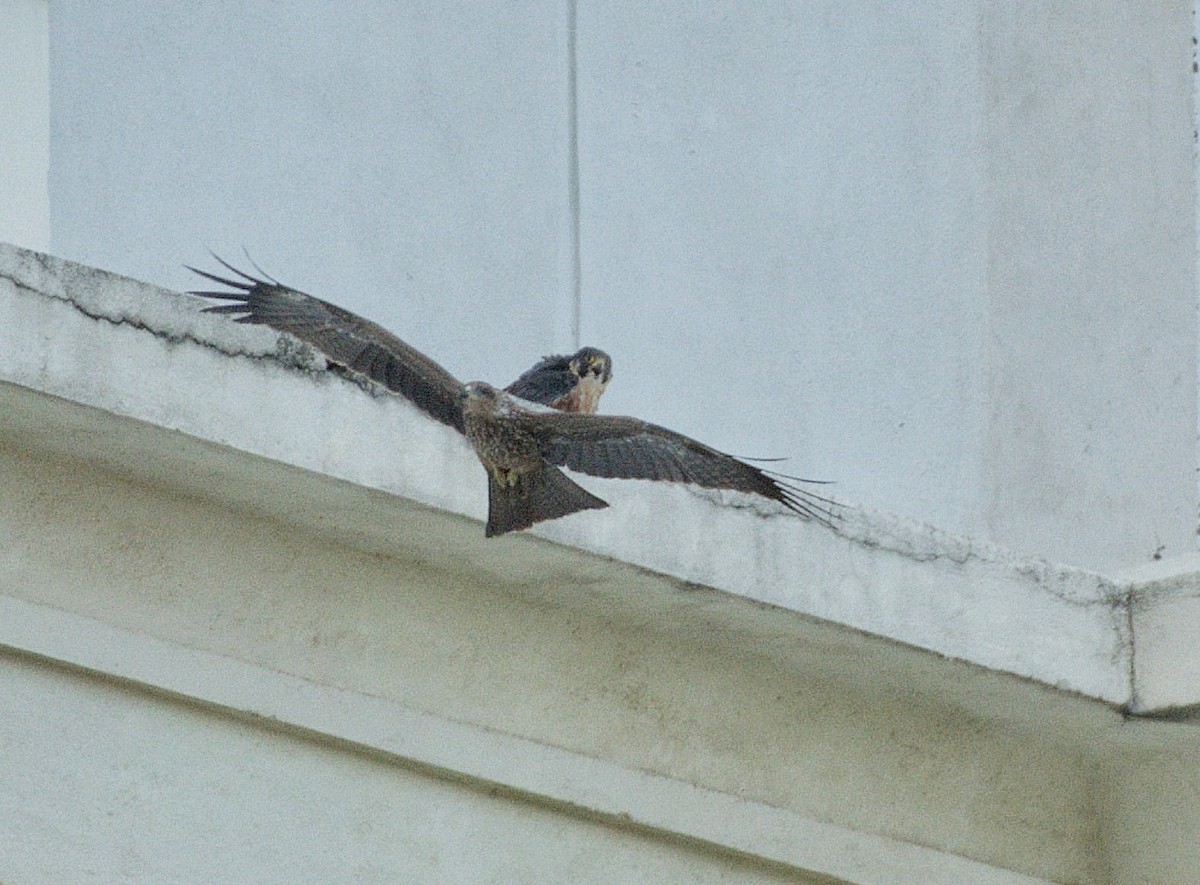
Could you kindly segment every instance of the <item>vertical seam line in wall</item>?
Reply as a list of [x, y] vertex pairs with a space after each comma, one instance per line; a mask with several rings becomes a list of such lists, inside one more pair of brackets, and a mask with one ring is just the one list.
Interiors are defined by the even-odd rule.
[[1138, 669], [1136, 661], [1137, 647], [1136, 620], [1134, 616], [1134, 609], [1138, 602], [1137, 595], [1131, 584], [1126, 589], [1123, 600], [1125, 627], [1129, 650], [1128, 661], [1128, 677], [1127, 698], [1125, 706], [1126, 711], [1140, 709]]
[[[1200, 319], [1200, 152], [1200, 71], [1197, 47], [1200, 39], [1200, 0], [1194, 0], [1192, 8], [1192, 54], [1193, 167], [1193, 239], [1195, 246], [1193, 266], [1193, 305], [1196, 317]], [[1200, 408], [1197, 408], [1197, 424], [1193, 457], [1196, 467], [1193, 488], [1193, 505], [1200, 504]], [[1200, 513], [1195, 505], [1191, 515], [1196, 533], [1192, 539], [1192, 549], [1197, 550], [1200, 533]], [[1197, 345], [1195, 357], [1196, 367], [1196, 377], [1200, 378], [1200, 321], [1192, 329]], [[1200, 385], [1195, 394], [1200, 404]]]
[[570, 331], [573, 349], [580, 348], [582, 304], [581, 264], [580, 199], [580, 176], [578, 146], [577, 50], [576, 45], [577, 19], [577, 0], [567, 0], [567, 60], [568, 118], [567, 125], [568, 147], [568, 194], [570, 223], [571, 285]]

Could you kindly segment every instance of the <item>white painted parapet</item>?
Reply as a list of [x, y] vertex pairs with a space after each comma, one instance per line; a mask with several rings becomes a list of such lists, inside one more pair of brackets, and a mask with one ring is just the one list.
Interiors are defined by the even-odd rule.
[[[779, 608], [1119, 705], [1128, 701], [1129, 649], [1122, 588], [1094, 574], [1015, 556], [1002, 550], [848, 504], [836, 532], [751, 499], [659, 483], [588, 479], [582, 481], [612, 504], [609, 509], [538, 526], [536, 535]], [[485, 482], [472, 453], [457, 433], [433, 422], [398, 396], [365, 396], [354, 384], [320, 371], [325, 361], [287, 336], [200, 313], [203, 302], [42, 255], [4, 248], [0, 281], [9, 295], [1, 305], [0, 379], [94, 407], [477, 519], [485, 510]]]

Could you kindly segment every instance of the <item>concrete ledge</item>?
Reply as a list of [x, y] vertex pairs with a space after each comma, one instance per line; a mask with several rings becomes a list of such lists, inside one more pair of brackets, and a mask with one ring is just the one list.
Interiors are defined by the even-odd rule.
[[1124, 572], [1118, 577], [1129, 584], [1129, 605], [1135, 652], [1134, 683], [1128, 710], [1135, 715], [1179, 721], [1200, 721], [1200, 554], [1149, 564]]
[[513, 736], [432, 716], [386, 700], [326, 686], [141, 635], [44, 607], [0, 596], [0, 646], [125, 681], [225, 711], [350, 744], [458, 779], [501, 788], [621, 826], [643, 827], [792, 868], [860, 883], [923, 882], [933, 885], [1045, 882], [928, 848], [825, 824], [784, 810], [587, 757]]
[[[775, 614], [721, 604], [723, 617], [746, 625], [766, 643], [787, 643], [795, 630], [780, 626], [797, 617], [836, 625], [1118, 706], [1130, 702], [1131, 652], [1124, 588], [1100, 576], [1036, 561], [854, 507], [838, 533], [746, 500], [671, 485], [583, 479], [614, 505], [607, 511], [571, 516], [531, 534], [774, 608]], [[166, 430], [399, 496], [425, 507], [480, 520], [484, 510], [484, 478], [465, 442], [394, 396], [366, 396], [354, 384], [322, 371], [323, 360], [290, 339], [201, 313], [199, 301], [48, 256], [0, 246], [0, 381]], [[9, 434], [129, 473], [141, 471], [199, 494], [225, 495], [251, 509], [269, 506], [265, 499], [213, 474], [200, 475], [193, 444], [164, 445], [161, 439], [131, 458], [133, 430], [123, 447], [107, 448], [103, 438], [82, 439], [53, 430], [42, 414], [22, 425], [11, 388]], [[284, 503], [282, 516], [314, 522], [382, 549], [475, 559], [485, 567], [526, 576], [534, 541], [526, 536], [486, 545], [467, 531], [448, 544], [442, 522], [399, 539], [390, 528], [344, 513], [302, 513]], [[188, 470], [172, 463], [184, 449], [194, 452]]]

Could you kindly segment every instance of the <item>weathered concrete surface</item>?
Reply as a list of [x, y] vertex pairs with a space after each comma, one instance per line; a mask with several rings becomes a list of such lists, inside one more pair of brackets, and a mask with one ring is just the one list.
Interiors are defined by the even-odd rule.
[[1135, 652], [1134, 683], [1130, 708], [1141, 714], [1200, 720], [1200, 556], [1193, 555], [1142, 566], [1122, 572], [1118, 577], [1130, 586], [1130, 613]]
[[[1129, 700], [1129, 648], [1121, 588], [1093, 574], [1046, 564], [849, 506], [844, 526], [835, 532], [750, 500], [720, 503], [707, 493], [664, 484], [593, 480], [584, 481], [614, 505], [606, 511], [578, 515], [541, 527], [534, 533], [674, 577], [1117, 704]], [[279, 336], [267, 329], [239, 327], [220, 317], [200, 314], [200, 302], [37, 254], [10, 250], [0, 253], [6, 289], [2, 376], [5, 380], [236, 449], [419, 501], [427, 506], [480, 518], [485, 508], [484, 478], [464, 441], [397, 397], [368, 397], [334, 375], [312, 373], [322, 360], [288, 342], [277, 357]], [[487, 562], [510, 562], [524, 555], [525, 538], [447, 546], [429, 531], [421, 542], [479, 555]], [[376, 529], [376, 543], [391, 545], [395, 532]], [[188, 484], [202, 492], [208, 479]]]
[[[836, 532], [747, 501], [652, 484], [584, 481], [614, 506], [496, 541], [482, 537], [483, 474], [462, 440], [395, 397], [369, 395], [288, 339], [201, 313], [195, 300], [67, 262], [7, 247], [0, 249], [0, 452], [4, 497], [0, 586], [39, 627], [0, 637], [9, 647], [120, 676], [121, 666], [96, 664], [85, 649], [101, 628], [53, 629], [54, 610], [166, 644], [174, 656], [188, 649], [493, 732], [729, 796], [809, 822], [780, 829], [809, 836], [736, 849], [792, 868], [837, 876], [838, 839], [811, 836], [817, 823], [868, 841], [873, 867], [855, 868], [852, 881], [873, 881], [893, 843], [928, 847], [914, 863], [953, 882], [955, 857], [1054, 881], [1105, 881], [1105, 825], [1128, 810], [1108, 760], [1115, 751], [1189, 759], [1195, 748], [1174, 726], [1122, 721], [1115, 708], [1131, 701], [1128, 584], [1040, 562], [855, 508]], [[383, 740], [312, 723], [313, 702], [280, 707], [222, 700], [224, 679], [197, 664], [198, 681], [172, 682], [135, 669], [124, 678], [376, 748]], [[725, 816], [707, 799], [695, 822], [661, 817], [655, 786], [633, 815], [649, 827], [730, 848], [737, 835], [705, 823]], [[516, 782], [510, 788], [589, 806], [582, 795]]]
[[[5, 714], [0, 720], [0, 743], [5, 749], [5, 772], [0, 777], [0, 832], [6, 839], [0, 869], [8, 882], [77, 882], [130, 881], [189, 883], [244, 881], [289, 883], [422, 881], [447, 883], [544, 881], [616, 883], [683, 880], [701, 883], [826, 882], [737, 858], [558, 812], [503, 793], [460, 783], [333, 746], [275, 732], [74, 673], [0, 656]], [[45, 826], [56, 814], [67, 820], [86, 817], [88, 826], [68, 832]]]

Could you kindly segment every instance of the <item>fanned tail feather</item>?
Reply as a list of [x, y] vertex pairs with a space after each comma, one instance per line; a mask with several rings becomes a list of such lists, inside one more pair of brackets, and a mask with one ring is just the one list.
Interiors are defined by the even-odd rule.
[[540, 470], [520, 475], [515, 485], [502, 485], [488, 470], [489, 492], [489, 512], [485, 536], [490, 537], [527, 528], [538, 522], [553, 519], [586, 509], [601, 509], [609, 506], [606, 502], [588, 492], [570, 479], [558, 468], [547, 464]]

